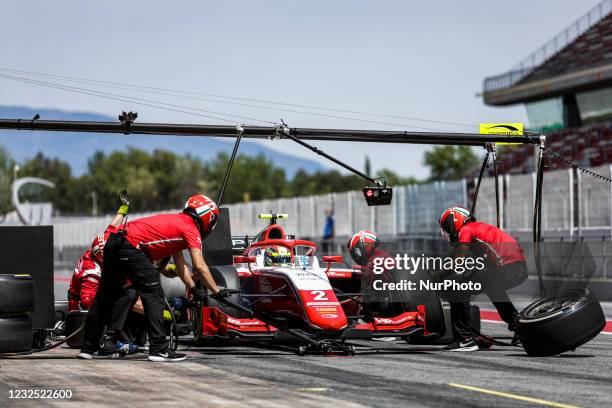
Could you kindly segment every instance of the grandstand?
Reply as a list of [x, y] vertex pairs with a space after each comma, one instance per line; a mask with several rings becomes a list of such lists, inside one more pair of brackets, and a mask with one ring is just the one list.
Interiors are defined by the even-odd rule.
[[[508, 72], [484, 79], [483, 101], [489, 106], [505, 106], [522, 103], [526, 107], [530, 130], [543, 130], [547, 135], [547, 144], [553, 150], [584, 167], [598, 166], [612, 162], [612, 72], [612, 0], [604, 0], [548, 42], [529, 55]], [[501, 165], [506, 172], [516, 174], [533, 172], [534, 164], [532, 146], [517, 146], [506, 149]], [[557, 169], [567, 167], [563, 162], [551, 161], [548, 169]]]

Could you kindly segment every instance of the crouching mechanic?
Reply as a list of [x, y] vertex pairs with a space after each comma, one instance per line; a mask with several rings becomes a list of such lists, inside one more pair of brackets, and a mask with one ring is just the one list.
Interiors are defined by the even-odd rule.
[[91, 249], [88, 249], [81, 257], [76, 265], [70, 282], [70, 286], [68, 292], [68, 305], [69, 311], [82, 310], [87, 310], [91, 307], [97, 291], [101, 274], [101, 265], [95, 262], [91, 254]]
[[[443, 233], [453, 245], [455, 259], [464, 258], [470, 253], [475, 257], [483, 260], [484, 268], [476, 268], [462, 276], [454, 276], [457, 280], [477, 282], [481, 284], [482, 289], [492, 302], [503, 320], [511, 331], [515, 331], [518, 317], [518, 312], [507, 294], [508, 290], [521, 284], [527, 279], [527, 267], [523, 251], [517, 241], [500, 229], [492, 225], [477, 221], [470, 211], [462, 207], [453, 207], [444, 211], [439, 221]], [[479, 349], [479, 341], [472, 329], [470, 315], [470, 299], [472, 292], [458, 292], [447, 293], [450, 303], [454, 342], [444, 349], [451, 351], [475, 351]]]
[[[138, 293], [134, 288], [130, 280], [120, 276], [121, 285], [120, 293], [112, 306], [106, 339], [102, 346], [103, 354], [109, 356], [131, 354], [140, 350], [144, 347], [147, 339], [145, 314], [143, 305]], [[103, 266], [105, 243], [113, 229], [112, 224], [103, 234], [99, 234], [93, 241], [91, 252], [95, 262]], [[169, 257], [154, 264], [158, 271], [167, 277], [174, 277], [173, 269], [174, 265], [168, 265]], [[165, 321], [172, 321], [170, 310], [163, 310], [163, 317]]]
[[389, 253], [380, 248], [380, 241], [374, 233], [368, 230], [361, 230], [350, 237], [347, 246], [351, 257], [358, 266], [362, 274], [362, 286], [361, 291], [363, 294], [361, 312], [367, 321], [375, 316], [385, 316], [393, 314], [393, 306], [388, 298], [388, 292], [377, 290], [374, 286], [375, 280], [390, 282], [394, 282], [393, 271], [385, 269], [381, 273], [375, 272], [374, 261], [377, 257], [385, 259], [390, 257]]
[[104, 320], [97, 316], [107, 316], [114, 300], [116, 287], [113, 283], [124, 272], [140, 295], [144, 308], [150, 344], [148, 360], [153, 361], [180, 361], [185, 359], [185, 354], [175, 352], [169, 349], [163, 322], [164, 299], [158, 270], [154, 267], [153, 262], [172, 256], [176, 265], [178, 274], [192, 294], [195, 300], [202, 300], [206, 295], [205, 291], [197, 288], [185, 263], [182, 251], [188, 249], [190, 253], [193, 268], [213, 297], [221, 301], [232, 293], [226, 289], [219, 291], [205, 262], [202, 253], [202, 241], [213, 229], [218, 219], [219, 211], [215, 203], [206, 196], [196, 195], [189, 198], [182, 213], [156, 215], [129, 222], [124, 229], [111, 233], [106, 244], [102, 283], [108, 278], [110, 285], [101, 285], [86, 322], [83, 347], [79, 356], [83, 358], [92, 358], [92, 354], [97, 350], [102, 333]]
[[350, 237], [347, 246], [351, 257], [355, 263], [359, 265], [362, 269], [371, 266], [372, 260], [377, 257], [386, 257], [389, 255], [378, 249], [380, 242], [377, 237], [373, 232], [366, 230], [361, 230]]

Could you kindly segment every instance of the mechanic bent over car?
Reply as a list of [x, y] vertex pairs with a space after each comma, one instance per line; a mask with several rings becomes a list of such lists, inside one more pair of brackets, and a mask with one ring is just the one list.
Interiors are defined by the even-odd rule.
[[129, 200], [126, 191], [121, 191], [120, 196], [121, 204], [114, 217], [102, 237], [97, 236], [92, 245], [88, 250], [84, 252], [75, 267], [68, 292], [69, 311], [80, 310], [87, 310], [91, 308], [98, 289], [103, 261], [103, 255], [101, 250], [103, 247], [104, 235], [108, 236], [107, 231], [120, 226], [129, 211]]
[[[510, 331], [516, 331], [518, 312], [507, 294], [508, 290], [521, 284], [527, 279], [527, 267], [523, 251], [517, 241], [500, 229], [492, 225], [482, 222], [478, 222], [470, 211], [459, 206], [446, 209], [440, 218], [439, 223], [443, 234], [453, 245], [455, 259], [464, 258], [470, 253], [474, 256], [484, 258], [484, 268], [462, 276], [453, 272], [455, 278], [462, 281], [470, 280], [481, 283], [482, 289], [492, 302]], [[470, 296], [475, 293], [457, 291], [447, 293], [450, 302], [453, 334], [454, 342], [444, 349], [451, 351], [475, 351], [479, 349], [479, 342], [472, 329], [470, 315]], [[491, 346], [480, 341], [482, 346]]]
[[[129, 210], [129, 198], [126, 191], [122, 191], [120, 195], [121, 205], [106, 231], [96, 236], [90, 248], [81, 257], [75, 268], [68, 291], [69, 311], [82, 310], [87, 310], [91, 308], [99, 288], [104, 256], [103, 249], [110, 232], [119, 227], [126, 217]], [[120, 294], [113, 307], [108, 324], [109, 332], [122, 348], [115, 350], [117, 343], [108, 341], [103, 344], [104, 355], [112, 356], [116, 350], [119, 355], [125, 355], [130, 350], [134, 352], [140, 347], [144, 347], [146, 340], [146, 333], [143, 320], [144, 310], [136, 292], [131, 286], [129, 280], [124, 279], [121, 283]], [[130, 344], [133, 339], [137, 346]], [[126, 336], [126, 332], [131, 333], [131, 336]]]
[[[194, 195], [186, 203], [183, 213], [155, 215], [129, 222], [124, 229], [118, 229], [110, 234], [104, 250], [105, 254], [101, 286], [87, 319], [84, 344], [79, 357], [84, 358], [92, 358], [92, 354], [97, 350], [102, 332], [103, 319], [96, 319], [98, 313], [104, 315], [108, 313], [114, 299], [116, 287], [113, 283], [124, 272], [132, 282], [134, 287], [140, 294], [144, 308], [150, 342], [149, 361], [182, 361], [186, 355], [169, 350], [163, 323], [164, 300], [158, 271], [152, 263], [172, 256], [177, 268], [177, 273], [197, 301], [206, 297], [205, 291], [196, 287], [183, 258], [182, 250], [189, 249], [193, 267], [198, 274], [203, 283], [211, 292], [213, 297], [222, 300], [230, 294], [226, 289], [219, 291], [202, 256], [202, 240], [213, 230], [219, 215], [219, 209], [212, 200], [202, 195]], [[102, 287], [107, 276], [110, 284]], [[94, 317], [90, 318], [93, 311]]]
[[[109, 314], [100, 315], [97, 308], [93, 307], [98, 292], [111, 285], [111, 281], [108, 277], [103, 280], [104, 250], [105, 244], [111, 233], [123, 227], [130, 205], [127, 191], [121, 191], [120, 196], [121, 204], [115, 216], [105, 231], [97, 236], [93, 241], [90, 249], [84, 253], [75, 269], [68, 294], [69, 310], [89, 310], [88, 319], [95, 321], [95, 326], [100, 325], [101, 331], [106, 323], [114, 341], [109, 340], [104, 342], [100, 349], [99, 354], [106, 357], [114, 357], [116, 351], [120, 356], [138, 350], [124, 334], [124, 329], [133, 334], [137, 346], [144, 346], [146, 341], [145, 324], [140, 316], [144, 314], [144, 310], [136, 292], [128, 279], [118, 277], [116, 281], [112, 282], [117, 292], [113, 292], [116, 298], [105, 297], [112, 302], [108, 308]], [[80, 358], [91, 358], [86, 354], [81, 354]], [[121, 349], [116, 349], [117, 345], [121, 345]]]

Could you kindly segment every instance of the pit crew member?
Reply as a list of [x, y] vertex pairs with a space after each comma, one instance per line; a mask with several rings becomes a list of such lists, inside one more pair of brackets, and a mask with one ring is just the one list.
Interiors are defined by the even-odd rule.
[[[122, 272], [126, 273], [141, 297], [144, 307], [150, 344], [148, 360], [153, 361], [180, 361], [185, 359], [186, 355], [169, 350], [163, 323], [164, 300], [159, 274], [152, 262], [172, 256], [177, 268], [177, 273], [186, 284], [195, 300], [201, 300], [207, 295], [203, 289], [197, 288], [186, 266], [182, 251], [188, 249], [191, 257], [193, 268], [213, 297], [221, 301], [232, 293], [229, 289], [218, 289], [202, 255], [202, 241], [213, 229], [218, 219], [219, 211], [214, 201], [204, 195], [194, 195], [187, 200], [183, 212], [178, 214], [160, 214], [129, 222], [124, 230], [118, 230], [111, 233], [105, 247], [105, 263], [102, 275], [108, 274], [110, 284], [103, 289], [102, 284], [87, 319], [84, 343], [81, 353], [85, 359], [94, 352], [102, 334], [102, 319], [97, 319], [97, 314], [104, 315], [109, 313], [116, 288], [113, 283]], [[93, 310], [94, 318], [90, 318]]]
[[[103, 248], [104, 237], [99, 241], [94, 240], [93, 246], [94, 254], [91, 247], [82, 255], [75, 267], [68, 292], [69, 311], [80, 310], [88, 310], [91, 306], [95, 297], [98, 288], [103, 260], [100, 244]], [[120, 226], [129, 211], [129, 202], [127, 198], [127, 192], [120, 192], [121, 204], [116, 214], [109, 225], [109, 228], [116, 228]]]
[[365, 317], [368, 320], [375, 316], [393, 314], [390, 303], [386, 297], [387, 293], [374, 289], [374, 280], [380, 280], [390, 282], [395, 281], [393, 274], [394, 271], [385, 269], [381, 274], [374, 273], [374, 259], [379, 258], [391, 258], [389, 253], [380, 248], [380, 241], [374, 233], [368, 230], [361, 230], [350, 237], [347, 246], [351, 257], [358, 267], [362, 274], [362, 286], [361, 291], [363, 295], [361, 312]]
[[[492, 302], [503, 320], [511, 331], [515, 331], [518, 312], [507, 294], [508, 290], [519, 285], [527, 279], [527, 267], [523, 251], [517, 241], [501, 229], [489, 224], [477, 221], [471, 212], [465, 208], [457, 206], [446, 209], [438, 220], [443, 233], [453, 245], [455, 259], [464, 258], [470, 253], [474, 256], [484, 258], [484, 269], [474, 271], [455, 278], [462, 280], [469, 280], [481, 283], [482, 289]], [[470, 315], [470, 298], [473, 293], [465, 292], [455, 292], [449, 294], [454, 342], [444, 349], [451, 351], [475, 351], [479, 349], [479, 342], [472, 329]]]
[[[106, 241], [111, 232], [121, 227], [129, 210], [129, 198], [126, 191], [121, 191], [120, 196], [121, 204], [116, 214], [104, 233], [97, 235], [92, 244], [90, 249], [83, 254], [76, 266], [68, 293], [69, 305], [69, 310], [87, 310], [91, 308], [100, 284], [100, 280], [104, 259], [103, 249]], [[133, 338], [138, 346], [144, 346], [146, 341], [146, 333], [144, 329], [144, 322], [140, 316], [144, 315], [144, 309], [136, 291], [132, 287], [130, 281], [124, 279], [121, 283], [121, 290], [111, 312], [108, 324], [109, 332], [115, 340], [128, 344]], [[113, 356], [115, 349], [115, 341], [107, 341], [103, 346], [106, 356]], [[129, 332], [133, 336], [126, 336], [125, 331]], [[167, 318], [172, 319], [168, 311], [164, 312], [168, 314]]]

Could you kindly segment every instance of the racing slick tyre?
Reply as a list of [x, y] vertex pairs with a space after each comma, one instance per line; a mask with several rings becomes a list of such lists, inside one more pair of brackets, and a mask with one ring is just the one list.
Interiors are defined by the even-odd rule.
[[[407, 291], [399, 290], [382, 290], [370, 288], [366, 288], [365, 291], [367, 293], [364, 299], [365, 307], [368, 311], [378, 317], [392, 317], [397, 316], [405, 312], [416, 310]], [[396, 282], [400, 282], [402, 278], [400, 271], [394, 270], [385, 271], [384, 275], [380, 275], [381, 280], [391, 283]]]
[[[211, 273], [219, 289], [225, 288], [240, 291], [240, 279], [236, 268], [232, 265], [228, 265], [224, 266], [217, 266], [211, 267]], [[235, 318], [246, 318], [250, 317], [244, 312], [231, 307], [209, 297], [206, 302], [205, 306], [218, 308], [222, 312]], [[240, 293], [236, 293], [228, 297], [228, 300], [234, 303], [240, 304]]]
[[84, 330], [81, 328], [84, 324], [87, 317], [87, 310], [76, 310], [68, 313], [66, 317], [65, 332], [65, 336], [67, 337], [73, 334], [80, 329], [80, 332], [72, 337], [65, 342], [71, 348], [79, 348], [82, 346], [84, 338]]
[[537, 301], [528, 306], [520, 313], [518, 322], [517, 333], [525, 350], [529, 356], [551, 356], [572, 350], [594, 338], [605, 327], [605, 319], [602, 308], [595, 296], [586, 289], [572, 289], [562, 291], [557, 294]]
[[32, 350], [33, 338], [32, 320], [30, 314], [21, 314], [23, 315], [0, 316], [0, 353], [27, 352]]
[[0, 274], [0, 314], [18, 314], [27, 313], [33, 311], [35, 298], [34, 293], [34, 279], [29, 275]]
[[[201, 304], [195, 304], [191, 309], [190, 313], [193, 330], [195, 344], [201, 346], [222, 346], [230, 344], [233, 339], [227, 338], [208, 338], [202, 335], [202, 306], [207, 307], [213, 307], [225, 314], [237, 318], [242, 318], [249, 317], [243, 311], [237, 310], [210, 297], [209, 297]], [[240, 279], [236, 268], [232, 265], [226, 265], [222, 266], [210, 266], [211, 273], [219, 289], [229, 289], [240, 290]], [[235, 303], [240, 303], [240, 293], [232, 294], [228, 299]]]
[[[425, 305], [425, 330], [431, 334], [426, 335], [419, 333], [412, 335], [409, 339], [410, 343], [419, 345], [430, 344], [442, 336], [446, 333], [447, 326], [443, 308], [437, 292], [431, 291], [419, 291], [410, 291], [410, 301], [413, 306], [414, 311], [418, 305]], [[428, 271], [418, 269], [411, 279], [417, 282], [424, 280], [433, 280]]]

